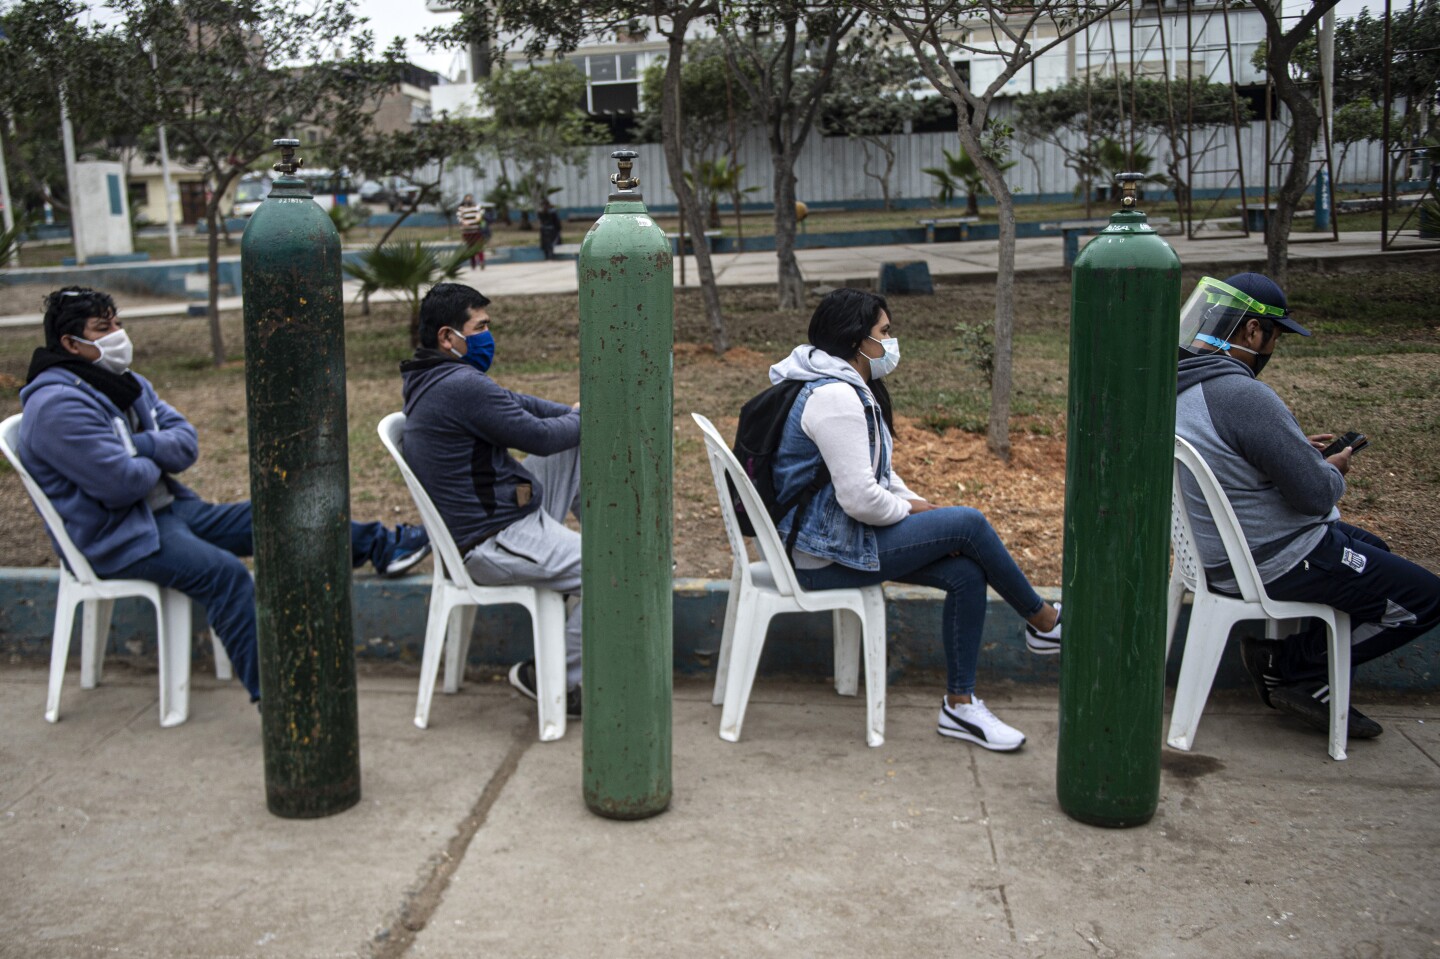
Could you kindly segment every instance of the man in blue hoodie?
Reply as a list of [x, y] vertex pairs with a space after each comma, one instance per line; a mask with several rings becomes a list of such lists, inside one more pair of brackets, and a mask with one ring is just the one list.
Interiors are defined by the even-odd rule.
[[[129, 369], [133, 350], [110, 295], [89, 288], [67, 287], [47, 296], [44, 323], [45, 344], [33, 353], [27, 384], [21, 391], [23, 413], [18, 454], [54, 506], [76, 546], [101, 577], [148, 580], [178, 590], [201, 602], [239, 677], [253, 700], [260, 696], [256, 648], [256, 618], [253, 581], [240, 558], [254, 553], [250, 503], [215, 504], [204, 501], [176, 478], [199, 458], [197, 432], [182, 414], [160, 399], [149, 381]], [[382, 575], [399, 575], [429, 554], [429, 544], [422, 527], [401, 526], [392, 531], [377, 523], [352, 523], [352, 561], [357, 567], [368, 559]]]
[[[570, 406], [505, 389], [487, 375], [496, 351], [484, 294], [464, 284], [442, 283], [432, 288], [421, 303], [419, 328], [420, 344], [413, 358], [402, 363], [405, 458], [434, 503], [456, 543], [472, 578], [482, 585], [532, 585], [579, 597], [581, 585], [580, 535], [563, 524], [568, 513], [580, 516], [579, 405]], [[581, 610], [577, 602], [567, 620], [567, 713], [580, 715]], [[534, 660], [525, 660], [510, 669], [510, 684], [530, 699], [537, 698]], [[523, 463], [511, 455], [512, 448], [528, 454]]]
[[[1275, 599], [1322, 603], [1351, 614], [1353, 666], [1396, 649], [1440, 624], [1440, 577], [1392, 553], [1380, 537], [1341, 521], [1338, 507], [1353, 451], [1349, 446], [1326, 459], [1321, 452], [1334, 437], [1330, 433], [1306, 436], [1277, 393], [1257, 379], [1284, 332], [1312, 335], [1289, 315], [1285, 295], [1270, 278], [1246, 272], [1221, 281], [1205, 276], [1181, 311], [1176, 432], [1194, 446], [1215, 475], [1231, 503], [1268, 594]], [[1325, 625], [1315, 622], [1310, 629], [1281, 640], [1244, 639], [1241, 657], [1265, 704], [1288, 712], [1319, 729], [1328, 731], [1327, 643]], [[1182, 472], [1182, 488], [1209, 584], [1220, 592], [1235, 592], [1236, 584], [1216, 528], [1197, 486]], [[1351, 704], [1348, 729], [1350, 738], [1377, 737], [1383, 729]]]

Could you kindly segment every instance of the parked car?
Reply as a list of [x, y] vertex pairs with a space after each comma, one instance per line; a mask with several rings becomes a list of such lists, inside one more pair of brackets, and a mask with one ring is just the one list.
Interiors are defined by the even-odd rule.
[[392, 212], [412, 204], [420, 192], [420, 188], [403, 177], [392, 176], [379, 179], [366, 180], [360, 187], [359, 195], [360, 201], [373, 206], [384, 205]]

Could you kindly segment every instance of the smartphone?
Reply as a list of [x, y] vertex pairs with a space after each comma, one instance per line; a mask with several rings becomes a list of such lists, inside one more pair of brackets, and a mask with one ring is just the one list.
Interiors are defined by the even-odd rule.
[[1352, 431], [1345, 433], [1320, 452], [1323, 458], [1328, 458], [1339, 453], [1348, 446], [1352, 448], [1352, 453], [1357, 453], [1368, 445], [1368, 440], [1364, 434]]

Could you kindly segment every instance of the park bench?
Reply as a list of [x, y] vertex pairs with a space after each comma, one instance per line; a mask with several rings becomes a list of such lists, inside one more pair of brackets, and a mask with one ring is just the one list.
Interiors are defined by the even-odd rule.
[[963, 217], [935, 218], [921, 218], [916, 221], [926, 229], [926, 243], [936, 243], [936, 234], [937, 228], [958, 227], [960, 241], [968, 240], [968, 225], [979, 221], [979, 217], [971, 216]]
[[[703, 234], [707, 248], [713, 250], [714, 240], [722, 235], [722, 231], [718, 229], [706, 229]], [[679, 252], [679, 241], [681, 234], [677, 232], [667, 232], [666, 236], [675, 251]], [[688, 232], [684, 234], [686, 251], [694, 252], [694, 235]]]
[[[1110, 222], [1109, 218], [1040, 223], [1040, 230], [1060, 230], [1063, 240], [1064, 266], [1073, 266], [1079, 250], [1079, 238], [1084, 235], [1090, 235], [1101, 232]], [[1148, 217], [1147, 221], [1150, 226], [1155, 227], [1170, 225], [1170, 219], [1163, 217]]]

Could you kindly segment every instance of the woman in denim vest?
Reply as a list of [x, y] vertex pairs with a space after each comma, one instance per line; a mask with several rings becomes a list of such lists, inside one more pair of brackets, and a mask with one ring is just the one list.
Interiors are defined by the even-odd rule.
[[794, 379], [805, 383], [791, 408], [773, 470], [778, 500], [784, 502], [815, 481], [823, 463], [830, 476], [804, 507], [795, 507], [777, 526], [783, 538], [799, 523], [792, 557], [799, 582], [807, 589], [851, 588], [896, 580], [945, 590], [942, 636], [947, 662], [947, 689], [938, 718], [938, 733], [999, 751], [1018, 750], [1025, 735], [996, 718], [974, 693], [977, 661], [986, 610], [986, 586], [992, 586], [1027, 622], [1027, 644], [1032, 652], [1049, 656], [1060, 651], [1060, 608], [1039, 598], [982, 513], [969, 507], [936, 507], [906, 487], [891, 465], [893, 439], [889, 395], [880, 381], [898, 365], [900, 356], [885, 298], [863, 291], [842, 288], [826, 295], [811, 318], [808, 343], [770, 369], [772, 384]]

